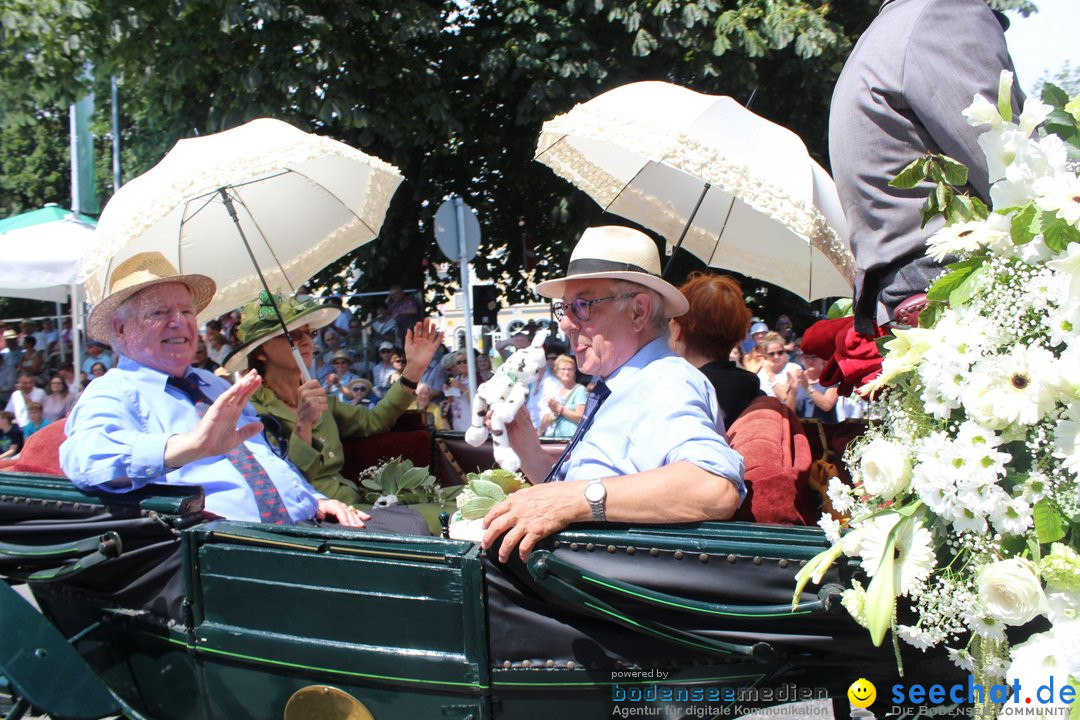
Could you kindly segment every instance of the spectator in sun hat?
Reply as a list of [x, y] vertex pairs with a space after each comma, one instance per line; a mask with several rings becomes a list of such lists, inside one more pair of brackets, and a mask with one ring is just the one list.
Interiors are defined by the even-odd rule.
[[[374, 395], [372, 382], [365, 378], [358, 378], [346, 385], [351, 396], [348, 401], [355, 405], [369, 407], [375, 404], [377, 399]], [[424, 383], [418, 383], [418, 392], [420, 387]]]
[[351, 370], [351, 358], [345, 350], [337, 350], [330, 357], [329, 362], [330, 370], [322, 381], [327, 392], [334, 395], [344, 402], [352, 402], [352, 392], [348, 387], [356, 380], [362, 379]]
[[377, 395], [381, 398], [386, 392], [391, 384], [391, 378], [396, 371], [393, 365], [392, 360], [395, 351], [395, 347], [392, 342], [384, 341], [379, 344], [378, 349], [379, 361], [373, 366], [372, 371], [374, 388]]
[[80, 489], [125, 493], [151, 483], [203, 487], [207, 511], [220, 516], [243, 521], [292, 524], [330, 517], [345, 525], [363, 526], [363, 514], [344, 504], [319, 493], [286, 461], [276, 456], [262, 434], [262, 425], [248, 400], [262, 383], [258, 373], [249, 373], [232, 385], [211, 373], [191, 366], [198, 337], [196, 315], [208, 305], [217, 290], [214, 281], [205, 275], [179, 273], [160, 252], [147, 252], [134, 255], [113, 268], [105, 297], [94, 307], [88, 318], [88, 335], [95, 340], [109, 340], [121, 356], [117, 366], [87, 386], [66, 423], [67, 440], [60, 447], [61, 467]]
[[508, 427], [508, 438], [533, 486], [515, 492], [485, 515], [483, 545], [487, 549], [500, 542], [498, 557], [504, 562], [515, 550], [525, 559], [540, 540], [572, 523], [605, 520], [630, 523], [683, 522], [729, 518], [745, 496], [743, 458], [726, 443], [720, 408], [709, 379], [667, 347], [668, 320], [688, 311], [687, 299], [662, 277], [657, 243], [640, 231], [613, 226], [588, 228], [573, 249], [566, 277], [540, 282], [535, 291], [554, 300], [553, 310], [569, 340], [581, 372], [596, 377], [580, 429], [556, 463], [544, 449], [524, 407]]

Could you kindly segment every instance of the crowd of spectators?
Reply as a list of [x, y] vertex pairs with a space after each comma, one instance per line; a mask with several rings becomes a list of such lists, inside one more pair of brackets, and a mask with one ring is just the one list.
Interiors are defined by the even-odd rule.
[[[78, 388], [72, 363], [70, 320], [58, 328], [53, 320], [47, 319], [8, 325], [3, 331], [3, 346], [0, 350], [0, 406], [9, 417], [10, 429], [0, 419], [0, 456], [17, 454], [25, 437], [44, 425], [64, 419], [80, 395], [80, 389], [116, 365], [115, 352], [103, 342], [88, 342], [83, 349]], [[399, 339], [399, 329], [419, 315], [419, 301], [396, 285], [366, 320], [345, 308], [335, 323], [324, 328], [314, 340], [315, 354], [311, 371], [327, 391], [341, 402], [370, 407], [378, 403], [400, 375], [407, 359]], [[781, 314], [770, 325], [755, 317], [744, 340], [735, 344], [729, 357], [734, 366], [757, 376], [762, 393], [777, 397], [803, 417], [831, 422], [866, 417], [866, 402], [838, 395], [837, 388], [821, 384], [823, 359], [803, 353], [790, 317]], [[534, 425], [542, 437], [564, 439], [572, 436], [582, 418], [589, 379], [579, 374], [574, 356], [555, 339], [545, 344], [547, 366], [541, 378], [531, 386], [527, 407]], [[463, 431], [469, 427], [471, 410], [466, 352], [442, 346], [425, 371], [411, 408], [424, 412], [429, 428]], [[207, 322], [201, 330], [193, 366], [225, 375], [220, 364], [237, 343], [236, 331], [240, 313], [233, 312]], [[477, 383], [486, 382], [506, 357], [529, 344], [540, 326], [530, 323], [497, 344], [490, 355], [475, 350]], [[66, 350], [64, 362], [59, 351], [62, 343]], [[340, 308], [340, 299], [331, 299]]]
[[826, 386], [821, 383], [824, 358], [802, 352], [800, 339], [795, 333], [790, 319], [785, 315], [779, 315], [772, 329], [762, 320], [754, 321], [747, 339], [731, 351], [730, 359], [736, 366], [757, 374], [762, 392], [778, 398], [804, 418], [815, 418], [828, 423], [865, 418], [869, 410], [867, 402], [855, 395], [848, 397], [839, 395], [837, 386]]

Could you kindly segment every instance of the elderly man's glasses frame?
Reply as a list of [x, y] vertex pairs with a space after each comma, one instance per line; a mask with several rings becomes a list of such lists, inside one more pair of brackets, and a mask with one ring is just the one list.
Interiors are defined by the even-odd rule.
[[578, 298], [568, 303], [560, 301], [556, 301], [552, 303], [552, 311], [557, 320], [562, 320], [565, 314], [569, 311], [577, 321], [585, 322], [589, 320], [591, 316], [591, 309], [593, 305], [608, 301], [633, 297], [638, 292], [629, 292], [627, 293], [589, 300]]

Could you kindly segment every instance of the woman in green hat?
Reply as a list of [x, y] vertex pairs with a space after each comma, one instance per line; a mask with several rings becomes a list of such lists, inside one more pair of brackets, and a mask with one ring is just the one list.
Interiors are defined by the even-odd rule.
[[[342, 474], [344, 455], [341, 438], [361, 437], [388, 431], [412, 402], [419, 379], [443, 340], [430, 318], [418, 323], [406, 335], [405, 346], [407, 362], [400, 379], [391, 386], [385, 398], [373, 407], [352, 405], [327, 394], [317, 379], [302, 381], [301, 373], [268, 296], [264, 294], [243, 308], [238, 333], [240, 343], [224, 361], [223, 366], [229, 373], [255, 367], [264, 381], [251, 400], [266, 424], [268, 440], [287, 450], [287, 457], [315, 488], [330, 498], [352, 505], [364, 504], [358, 482], [347, 480]], [[306, 364], [310, 367], [313, 356], [313, 338], [318, 330], [334, 322], [340, 312], [339, 308], [314, 302], [274, 296], [289, 335]]]

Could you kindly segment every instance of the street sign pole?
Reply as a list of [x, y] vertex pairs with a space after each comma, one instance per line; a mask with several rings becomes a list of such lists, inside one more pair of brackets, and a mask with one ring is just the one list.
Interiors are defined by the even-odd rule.
[[473, 346], [469, 263], [476, 253], [480, 244], [481, 234], [480, 226], [474, 210], [464, 202], [461, 197], [455, 196], [441, 204], [436, 212], [434, 220], [434, 232], [438, 246], [449, 261], [459, 263], [464, 310], [467, 360], [470, 396], [474, 398], [476, 390], [476, 368]]
[[467, 365], [468, 369], [470, 399], [475, 398], [477, 385], [476, 378], [476, 363], [473, 348], [471, 293], [469, 278], [469, 262], [470, 256], [467, 245], [464, 214], [464, 203], [459, 195], [453, 199], [456, 213], [459, 259], [459, 267], [461, 275], [461, 285], [464, 307]]

